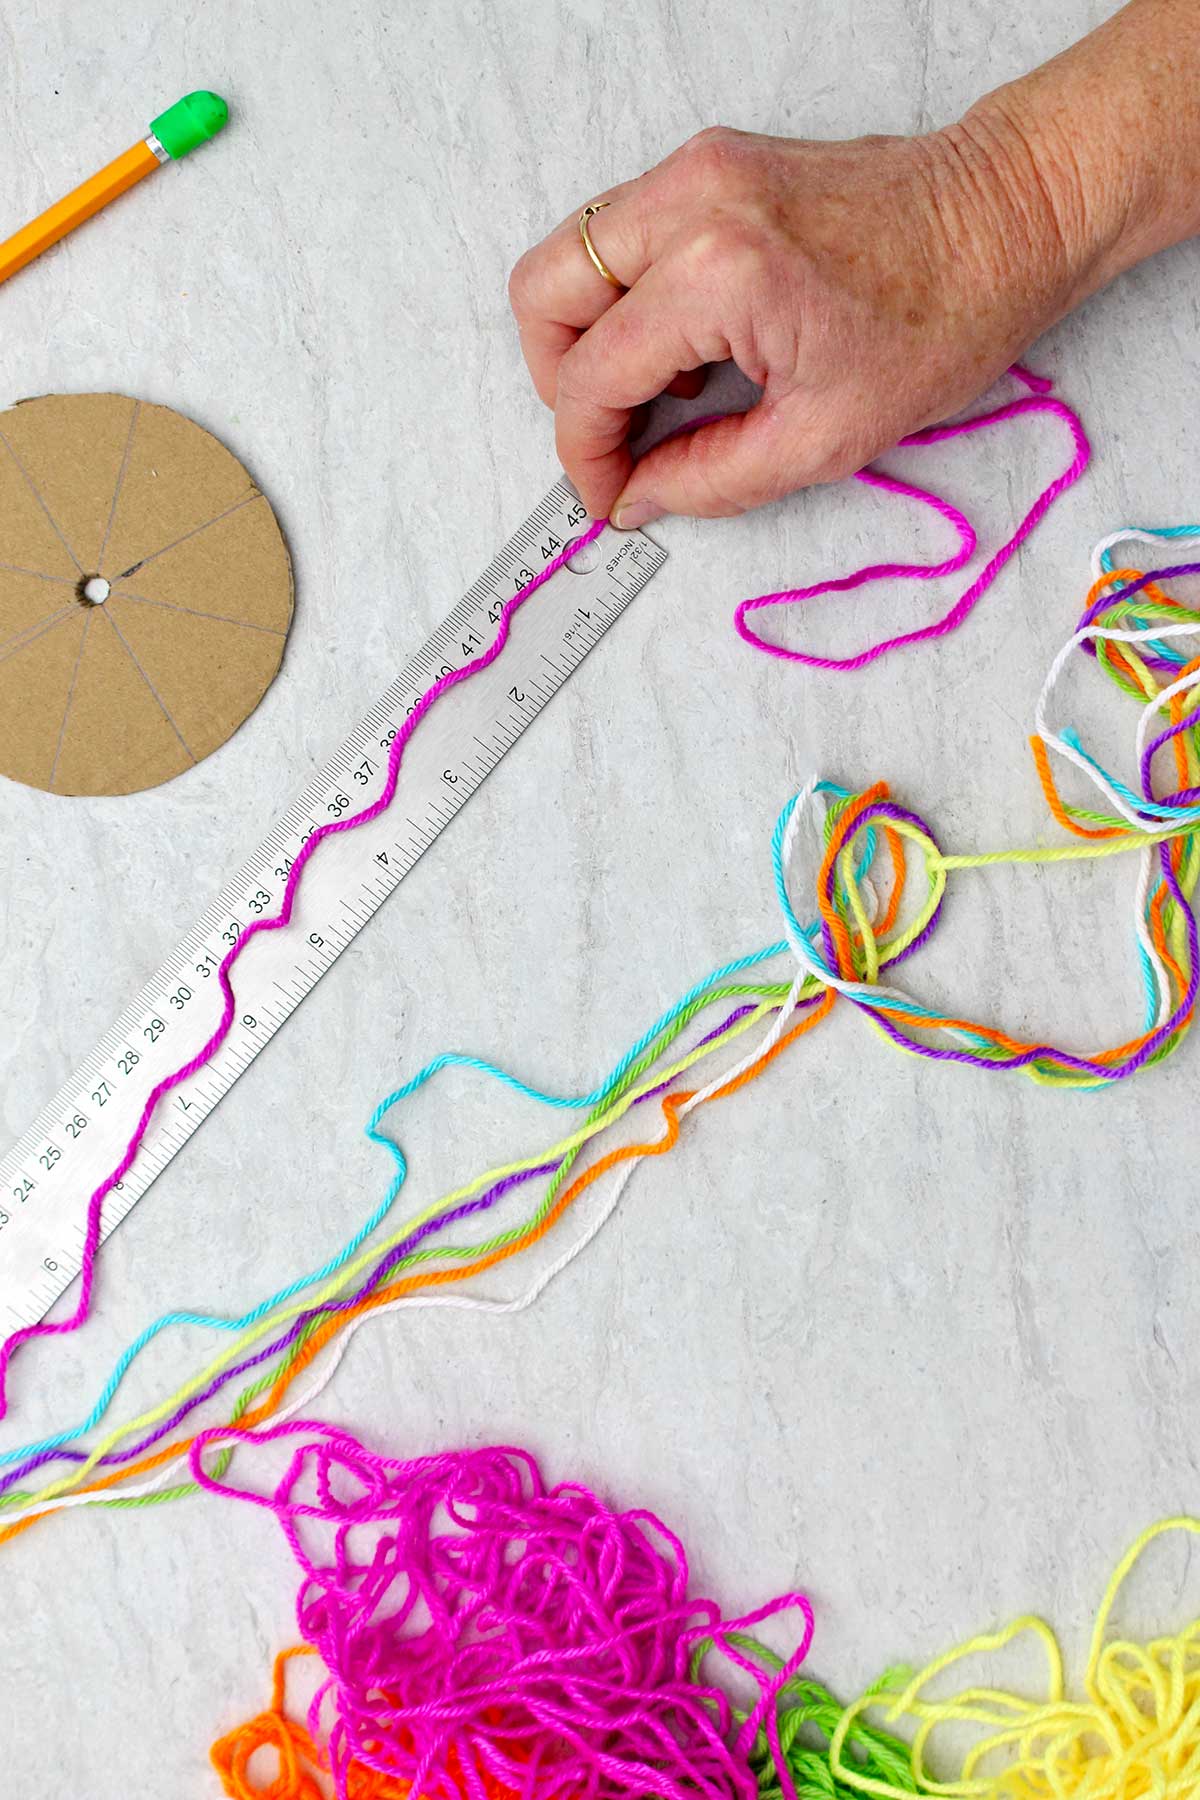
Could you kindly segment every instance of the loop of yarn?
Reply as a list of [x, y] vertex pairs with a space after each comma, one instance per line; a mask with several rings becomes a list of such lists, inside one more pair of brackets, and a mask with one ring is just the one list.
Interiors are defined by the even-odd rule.
[[888, 562], [867, 565], [851, 573], [806, 586], [781, 590], [742, 600], [735, 612], [735, 629], [744, 642], [773, 657], [821, 670], [848, 672], [860, 669], [898, 649], [948, 635], [958, 629], [1056, 499], [1082, 477], [1091, 459], [1091, 448], [1079, 417], [1064, 402], [1050, 396], [1051, 382], [1016, 364], [1009, 373], [1030, 391], [1029, 396], [957, 422], [922, 429], [902, 439], [898, 448], [914, 448], [963, 437], [1030, 414], [1050, 415], [1066, 425], [1072, 444], [1072, 456], [1066, 467], [1037, 497], [1013, 534], [995, 553], [949, 611], [934, 623], [880, 640], [854, 656], [837, 658], [791, 649], [760, 636], [747, 621], [758, 609], [799, 606], [823, 595], [848, 592], [881, 580], [930, 580], [956, 573], [965, 566], [977, 547], [976, 533], [964, 515], [938, 495], [870, 467], [859, 472], [855, 479], [878, 490], [903, 497], [935, 512], [951, 525], [959, 541], [956, 551], [944, 560], [927, 564]]
[[[226, 1795], [236, 1800], [325, 1800], [325, 1792], [316, 1776], [321, 1767], [321, 1753], [304, 1725], [287, 1714], [285, 1700], [287, 1667], [293, 1658], [312, 1653], [307, 1645], [279, 1652], [274, 1663], [271, 1701], [268, 1708], [212, 1744], [210, 1755]], [[277, 1758], [275, 1772], [265, 1784], [252, 1770], [253, 1760], [265, 1750]], [[354, 1800], [367, 1800], [367, 1793], [356, 1784]], [[372, 1800], [385, 1800], [377, 1788]]]

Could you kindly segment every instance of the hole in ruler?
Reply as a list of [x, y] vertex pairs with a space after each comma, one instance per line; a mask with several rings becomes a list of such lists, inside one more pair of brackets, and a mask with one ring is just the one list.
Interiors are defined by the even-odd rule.
[[570, 546], [577, 543], [577, 539], [568, 540], [568, 551], [572, 552], [567, 556], [565, 565], [571, 572], [580, 575], [589, 574], [598, 566], [602, 559], [602, 553], [598, 541], [594, 540], [575, 553]]
[[111, 592], [110, 582], [98, 574], [80, 578], [76, 588], [77, 597], [82, 604], [89, 607], [101, 605], [107, 602]]

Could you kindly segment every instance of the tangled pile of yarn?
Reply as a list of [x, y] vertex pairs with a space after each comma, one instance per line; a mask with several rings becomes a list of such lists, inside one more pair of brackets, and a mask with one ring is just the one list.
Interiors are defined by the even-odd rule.
[[[758, 1785], [748, 1760], [761, 1728], [782, 1765], [785, 1800], [796, 1796], [781, 1753], [774, 1701], [808, 1651], [812, 1610], [802, 1593], [787, 1594], [740, 1621], [724, 1622], [714, 1601], [690, 1596], [687, 1557], [679, 1540], [650, 1512], [616, 1512], [577, 1483], [547, 1487], [534, 1458], [517, 1449], [479, 1449], [403, 1461], [372, 1454], [347, 1432], [300, 1422], [257, 1437], [301, 1439], [270, 1496], [230, 1487], [204, 1470], [205, 1436], [193, 1447], [192, 1469], [203, 1486], [271, 1509], [303, 1574], [296, 1616], [304, 1644], [325, 1669], [301, 1735], [282, 1727], [282, 1663], [272, 1713], [217, 1744], [213, 1757], [230, 1794], [262, 1793], [249, 1784], [249, 1758], [265, 1743], [274, 1743], [292, 1785], [264, 1790], [277, 1796], [320, 1792], [303, 1765], [327, 1767], [339, 1798], [413, 1794], [429, 1800], [538, 1795], [538, 1800], [618, 1800], [651, 1793], [669, 1800], [753, 1800]], [[773, 1669], [742, 1653], [729, 1635], [787, 1609], [800, 1612], [804, 1629], [793, 1656]], [[699, 1645], [718, 1646], [758, 1683], [760, 1699], [748, 1715], [737, 1715], [724, 1691], [693, 1678], [692, 1659]]]
[[[1200, 1519], [1172, 1518], [1145, 1530], [1114, 1569], [1097, 1614], [1079, 1696], [1069, 1694], [1058, 1638], [1044, 1620], [1028, 1614], [939, 1655], [916, 1674], [894, 1670], [847, 1707], [800, 1669], [813, 1639], [813, 1611], [803, 1594], [789, 1592], [741, 1620], [723, 1620], [716, 1602], [690, 1595], [687, 1555], [677, 1536], [649, 1511], [618, 1512], [576, 1482], [548, 1487], [529, 1453], [507, 1448], [468, 1450], [403, 1461], [375, 1455], [343, 1429], [301, 1421], [262, 1432], [203, 1433], [191, 1450], [192, 1471], [204, 1489], [273, 1511], [302, 1573], [296, 1611], [302, 1642], [276, 1658], [271, 1706], [214, 1743], [212, 1757], [230, 1800], [323, 1800], [327, 1776], [340, 1800], [633, 1800], [652, 1793], [668, 1800], [901, 1800], [917, 1795], [966, 1800], [1196, 1800], [1200, 1792], [1200, 1618], [1144, 1643], [1112, 1635], [1113, 1610], [1130, 1571], [1155, 1541], [1171, 1533], [1200, 1538]], [[258, 1448], [281, 1438], [297, 1444], [270, 1494], [229, 1485], [205, 1462], [234, 1443]], [[1038, 1645], [1046, 1670], [1041, 1694], [1021, 1694], [987, 1680], [986, 1663], [1023, 1637]], [[786, 1659], [763, 1646], [748, 1627], [792, 1610], [803, 1620], [799, 1644]], [[287, 1669], [300, 1657], [313, 1657], [320, 1679], [303, 1721], [287, 1707]], [[739, 1708], [710, 1669], [715, 1650], [754, 1687], [754, 1705]], [[985, 1675], [947, 1692], [947, 1680], [965, 1663], [984, 1662]]]
[[[890, 1800], [906, 1800], [912, 1790], [963, 1800], [982, 1795], [995, 1800], [1193, 1800], [1200, 1792], [1200, 1619], [1193, 1619], [1176, 1633], [1143, 1643], [1108, 1635], [1112, 1613], [1121, 1587], [1148, 1546], [1169, 1533], [1200, 1537], [1200, 1519], [1181, 1517], [1162, 1521], [1143, 1532], [1115, 1569], [1096, 1617], [1080, 1696], [1067, 1694], [1061, 1649], [1051, 1628], [1040, 1617], [1022, 1616], [995, 1633], [980, 1635], [935, 1659], [910, 1679], [866, 1695], [845, 1710], [831, 1734], [830, 1762], [833, 1778], [853, 1790]], [[931, 1695], [930, 1688], [968, 1659], [993, 1657], [1022, 1637], [1031, 1638], [1041, 1651], [1045, 1670], [1044, 1692], [1034, 1698], [974, 1679], [952, 1694]], [[865, 1766], [855, 1751], [856, 1734], [868, 1710], [879, 1710], [888, 1729], [910, 1719], [916, 1726], [901, 1778]], [[959, 1735], [945, 1753], [959, 1772], [940, 1781], [927, 1764], [934, 1736], [950, 1728]], [[960, 1745], [964, 1729], [971, 1741], [965, 1752]]]

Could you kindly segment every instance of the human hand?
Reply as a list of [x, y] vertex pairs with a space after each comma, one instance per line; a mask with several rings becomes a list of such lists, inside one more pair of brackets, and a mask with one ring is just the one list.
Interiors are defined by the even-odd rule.
[[[915, 428], [943, 419], [981, 393], [1051, 323], [1131, 259], [1119, 245], [1129, 202], [1112, 181], [1090, 181], [1072, 147], [1023, 102], [1019, 84], [980, 103], [961, 123], [926, 136], [827, 143], [764, 137], [718, 128], [702, 132], [647, 174], [606, 191], [607, 208], [590, 222], [595, 249], [628, 291], [611, 286], [594, 268], [579, 239], [576, 211], [516, 265], [509, 288], [525, 357], [540, 397], [554, 409], [558, 454], [590, 512], [631, 528], [666, 513], [718, 516], [739, 513], [806, 485], [845, 478]], [[628, 441], [634, 411], [683, 378], [697, 392], [704, 366], [730, 359], [764, 391], [753, 409], [660, 444], [634, 465]], [[1063, 99], [1051, 85], [1047, 118]]]

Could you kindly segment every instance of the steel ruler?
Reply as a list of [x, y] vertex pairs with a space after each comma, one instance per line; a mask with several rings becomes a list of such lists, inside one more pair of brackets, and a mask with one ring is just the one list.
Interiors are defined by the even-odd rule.
[[[442, 674], [466, 665], [494, 640], [501, 606], [588, 523], [583, 507], [565, 480], [557, 483], [383, 696], [364, 717], [90, 1055], [0, 1164], [0, 1336], [42, 1318], [79, 1272], [88, 1198], [119, 1162], [153, 1086], [197, 1053], [222, 1013], [216, 967], [251, 919], [275, 912], [299, 845], [322, 823], [359, 811], [381, 792], [390, 742], [419, 696]], [[376, 821], [324, 840], [303, 872], [289, 928], [257, 936], [230, 973], [238, 1006], [231, 1034], [208, 1065], [161, 1101], [133, 1168], [104, 1204], [103, 1236], [114, 1229], [464, 805], [666, 558], [643, 534], [606, 531], [583, 554], [587, 570], [563, 567], [515, 614], [508, 646], [492, 665], [445, 695], [417, 729], [405, 753], [393, 802]]]

